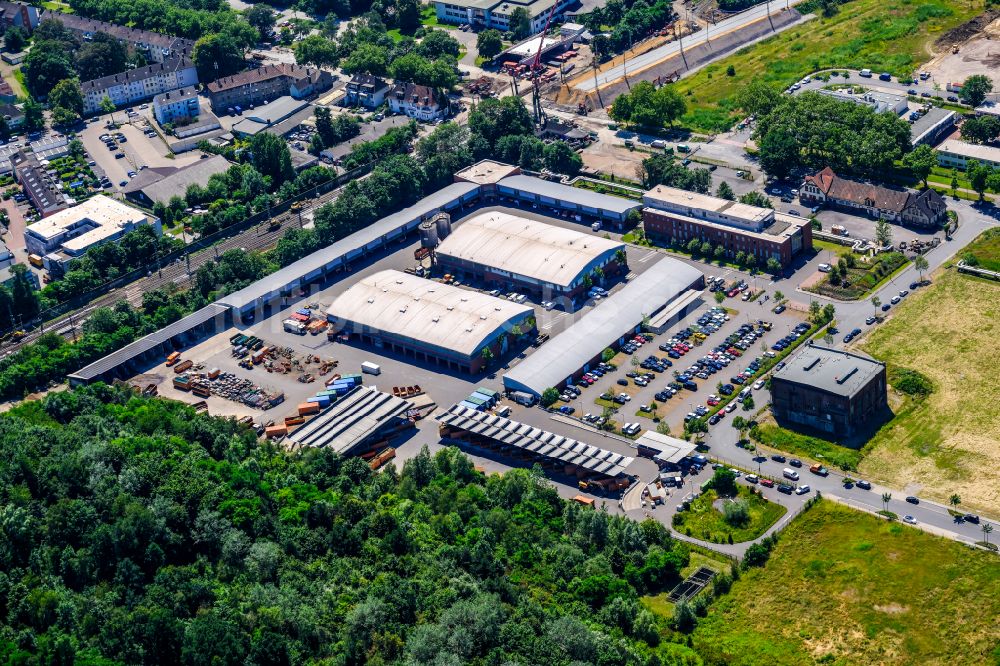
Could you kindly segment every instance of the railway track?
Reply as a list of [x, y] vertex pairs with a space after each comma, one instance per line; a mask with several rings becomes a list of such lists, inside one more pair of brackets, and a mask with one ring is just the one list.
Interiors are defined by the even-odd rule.
[[103, 307], [110, 307], [123, 299], [133, 306], [141, 306], [143, 294], [169, 284], [175, 284], [182, 288], [187, 286], [198, 269], [228, 250], [261, 251], [274, 247], [287, 229], [300, 224], [300, 218], [335, 199], [344, 187], [339, 187], [308, 201], [300, 211], [288, 211], [272, 218], [281, 225], [272, 231], [264, 224], [251, 227], [222, 240], [210, 247], [197, 251], [151, 271], [144, 277], [100, 296], [73, 312], [44, 323], [38, 328], [31, 331], [19, 340], [7, 340], [0, 349], [0, 358], [8, 356], [24, 345], [35, 341], [44, 333], [54, 331], [68, 339], [74, 338], [77, 330], [92, 312]]

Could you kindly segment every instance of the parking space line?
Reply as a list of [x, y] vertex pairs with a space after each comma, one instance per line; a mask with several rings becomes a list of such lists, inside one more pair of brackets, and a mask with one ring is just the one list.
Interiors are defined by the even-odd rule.
[[638, 263], [644, 263], [658, 255], [658, 253], [654, 251], [651, 251], [638, 260]]

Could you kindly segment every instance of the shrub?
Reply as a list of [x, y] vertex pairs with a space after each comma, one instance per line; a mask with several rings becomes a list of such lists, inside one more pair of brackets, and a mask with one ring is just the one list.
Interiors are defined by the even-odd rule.
[[733, 527], [741, 527], [745, 525], [749, 522], [750, 518], [749, 510], [746, 502], [741, 499], [725, 503], [723, 509], [724, 519], [726, 523]]
[[933, 383], [928, 377], [917, 371], [905, 368], [893, 368], [889, 374], [889, 381], [893, 388], [907, 395], [918, 397], [925, 397], [934, 391]]

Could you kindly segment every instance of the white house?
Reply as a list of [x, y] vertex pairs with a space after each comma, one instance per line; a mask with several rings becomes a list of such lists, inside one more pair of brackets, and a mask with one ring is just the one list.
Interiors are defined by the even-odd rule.
[[388, 96], [390, 108], [394, 113], [402, 113], [412, 118], [423, 121], [432, 121], [445, 116], [447, 109], [447, 104], [442, 104], [440, 97], [433, 88], [425, 86], [402, 82], [396, 82]]
[[200, 108], [197, 91], [194, 87], [190, 86], [159, 94], [154, 97], [152, 105], [155, 118], [160, 125], [174, 122], [179, 119], [194, 119], [200, 114]]

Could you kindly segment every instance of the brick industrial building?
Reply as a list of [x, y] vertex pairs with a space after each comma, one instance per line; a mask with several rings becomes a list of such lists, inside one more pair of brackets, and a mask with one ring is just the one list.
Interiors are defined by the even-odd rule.
[[803, 426], [836, 438], [851, 437], [880, 413], [887, 409], [887, 389], [885, 364], [863, 356], [810, 344], [781, 370], [773, 374], [771, 381], [771, 410], [779, 425]]
[[799, 216], [780, 213], [768, 208], [762, 208], [699, 193], [658, 185], [644, 194], [642, 215], [644, 230], [648, 237], [665, 242], [684, 245], [692, 239], [709, 242], [714, 246], [722, 245], [730, 258], [741, 252], [756, 257], [757, 265], [762, 266], [771, 258], [776, 259], [784, 269], [799, 254], [812, 249], [812, 234], [809, 220]]

